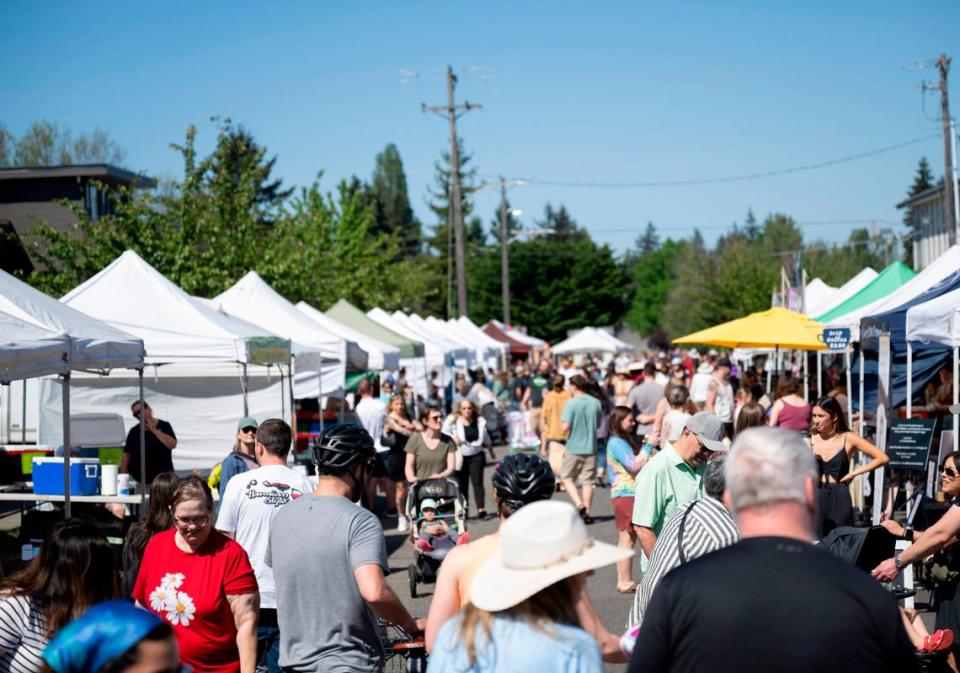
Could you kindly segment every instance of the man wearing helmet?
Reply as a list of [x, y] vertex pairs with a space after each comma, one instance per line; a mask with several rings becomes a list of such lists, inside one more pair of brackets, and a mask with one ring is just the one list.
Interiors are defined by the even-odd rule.
[[[456, 547], [449, 552], [440, 568], [426, 625], [426, 645], [428, 652], [433, 648], [437, 634], [445, 622], [456, 614], [460, 607], [468, 602], [470, 586], [477, 569], [500, 548], [500, 540], [498, 532]], [[492, 479], [500, 524], [524, 505], [551, 498], [555, 490], [556, 479], [548, 462], [534, 454], [515, 453], [502, 459], [494, 472]], [[583, 628], [596, 637], [608, 661], [625, 663], [626, 659], [620, 652], [618, 638], [606, 631], [585, 593], [576, 607]]]
[[272, 527], [266, 561], [274, 570], [280, 632], [280, 666], [300, 672], [343, 670], [382, 671], [383, 653], [377, 621], [377, 616], [397, 624], [413, 635], [423, 630], [423, 620], [414, 620], [384, 579], [389, 568], [383, 530], [376, 516], [355, 504], [363, 493], [375, 455], [374, 440], [359, 424], [340, 424], [327, 429], [312, 448], [319, 481], [314, 493], [295, 499], [278, 512]]

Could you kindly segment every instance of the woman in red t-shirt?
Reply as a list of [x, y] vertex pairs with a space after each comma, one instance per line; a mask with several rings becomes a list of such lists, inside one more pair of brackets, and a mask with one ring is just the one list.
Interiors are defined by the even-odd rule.
[[193, 475], [179, 482], [174, 492], [171, 507], [175, 528], [155, 534], [146, 547], [133, 593], [138, 603], [157, 614], [172, 625], [180, 648], [181, 658], [197, 673], [254, 673], [257, 654], [256, 632], [259, 601], [257, 582], [246, 553], [239, 544], [212, 528], [212, 497], [207, 484]]

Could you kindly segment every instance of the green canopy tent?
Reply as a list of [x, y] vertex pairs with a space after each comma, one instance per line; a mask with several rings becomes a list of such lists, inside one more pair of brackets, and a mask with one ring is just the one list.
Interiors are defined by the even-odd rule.
[[849, 313], [874, 302], [888, 295], [914, 277], [916, 273], [901, 262], [896, 261], [888, 266], [869, 283], [858, 292], [839, 305], [826, 313], [815, 318], [819, 323], [829, 323]]
[[425, 351], [424, 346], [422, 342], [411, 340], [383, 326], [369, 318], [365, 313], [344, 299], [340, 299], [329, 309], [324, 314], [368, 336], [396, 347], [400, 349], [400, 359], [423, 358]]

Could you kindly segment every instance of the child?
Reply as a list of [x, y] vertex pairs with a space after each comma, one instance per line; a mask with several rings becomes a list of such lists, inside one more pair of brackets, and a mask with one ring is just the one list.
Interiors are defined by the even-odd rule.
[[417, 548], [424, 552], [427, 556], [436, 560], [442, 560], [453, 547], [467, 542], [470, 536], [466, 533], [460, 534], [451, 531], [449, 524], [443, 518], [437, 518], [437, 504], [435, 500], [428, 498], [421, 503], [421, 518], [418, 539], [416, 543]]

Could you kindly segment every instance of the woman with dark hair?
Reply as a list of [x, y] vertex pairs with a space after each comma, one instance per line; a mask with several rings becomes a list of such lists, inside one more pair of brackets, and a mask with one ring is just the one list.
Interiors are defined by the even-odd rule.
[[585, 593], [586, 578], [596, 569], [629, 557], [633, 552], [591, 539], [576, 509], [567, 502], [541, 501], [524, 506], [503, 523], [500, 529], [501, 549], [482, 564], [474, 575], [469, 603], [440, 629], [430, 657], [430, 672], [435, 673], [512, 671], [563, 671], [567, 673], [600, 673], [604, 668], [596, 639], [581, 627], [577, 607]]
[[744, 430], [754, 427], [765, 425], [765, 413], [763, 407], [757, 402], [752, 400], [740, 406], [735, 425], [735, 436]]
[[23, 570], [0, 582], [0, 670], [21, 673], [39, 672], [43, 664], [41, 654], [48, 641], [62, 628], [95, 603], [116, 598], [119, 592], [119, 572], [106, 537], [93, 523], [73, 519], [57, 523], [42, 547], [39, 555]]
[[487, 519], [487, 512], [485, 508], [485, 493], [483, 481], [483, 470], [485, 466], [484, 447], [493, 445], [487, 430], [486, 420], [478, 412], [476, 405], [469, 399], [464, 398], [458, 402], [455, 415], [448, 422], [448, 432], [457, 447], [457, 452], [462, 460], [462, 465], [456, 473], [462, 496], [468, 501], [468, 487], [472, 483], [474, 501], [478, 518], [482, 520]]
[[608, 486], [606, 475], [607, 461], [608, 419], [613, 406], [603, 389], [594, 378], [586, 378], [587, 388], [584, 392], [598, 400], [602, 406], [596, 432], [597, 447], [596, 466], [596, 475], [597, 485], [602, 488]]
[[389, 447], [389, 480], [395, 483], [395, 500], [398, 512], [398, 530], [406, 531], [408, 524], [405, 514], [405, 507], [407, 491], [407, 484], [404, 472], [406, 457], [405, 448], [409, 439], [417, 430], [416, 424], [410, 420], [407, 410], [407, 406], [402, 395], [393, 395], [389, 400], [387, 407], [387, 415], [384, 427], [386, 432], [392, 433], [395, 442]]
[[136, 607], [125, 601], [108, 601], [92, 607], [58, 633], [43, 652], [44, 673], [180, 673], [181, 669], [177, 644], [171, 626], [151, 612]]
[[[618, 530], [618, 547], [633, 550], [638, 540], [632, 524], [635, 487], [635, 477], [650, 456], [649, 452], [641, 450], [635, 431], [636, 422], [630, 406], [617, 406], [611, 411], [608, 423], [609, 437], [607, 445], [608, 461], [613, 477], [611, 488], [611, 498], [614, 514], [615, 524]], [[632, 564], [629, 558], [617, 562], [617, 592], [622, 593], [631, 593], [638, 586], [632, 577]]]
[[156, 476], [151, 484], [149, 494], [149, 507], [146, 516], [132, 524], [125, 539], [122, 552], [123, 575], [121, 595], [125, 598], [131, 597], [145, 548], [149, 540], [155, 534], [173, 527], [173, 516], [171, 512], [172, 497], [179, 478], [173, 472], [165, 472]]
[[778, 396], [771, 409], [769, 423], [771, 427], [782, 427], [806, 434], [810, 429], [811, 406], [801, 395], [803, 384], [801, 378], [790, 376], [781, 381], [777, 388]]
[[407, 481], [413, 484], [420, 480], [443, 478], [451, 476], [455, 472], [456, 452], [456, 445], [450, 437], [442, 433], [443, 415], [437, 406], [427, 405], [420, 414], [420, 422], [423, 428], [422, 432], [415, 433], [406, 443], [405, 474]]
[[213, 505], [211, 493], [205, 481], [193, 475], [178, 481], [170, 505], [175, 527], [154, 535], [146, 547], [133, 593], [138, 605], [145, 607], [172, 624], [183, 659], [197, 673], [254, 673], [257, 656], [257, 623], [259, 596], [256, 578], [245, 551], [238, 543], [212, 528]]
[[[848, 485], [855, 477], [869, 473], [889, 462], [889, 457], [868, 441], [848, 430], [840, 405], [834, 398], [822, 397], [814, 406], [812, 411], [813, 427], [811, 438], [811, 447], [816, 457], [820, 474], [818, 494], [819, 506], [818, 537], [821, 538], [838, 526], [848, 526], [853, 524], [853, 509]], [[865, 466], [851, 470], [852, 459], [858, 450], [872, 460]]]

